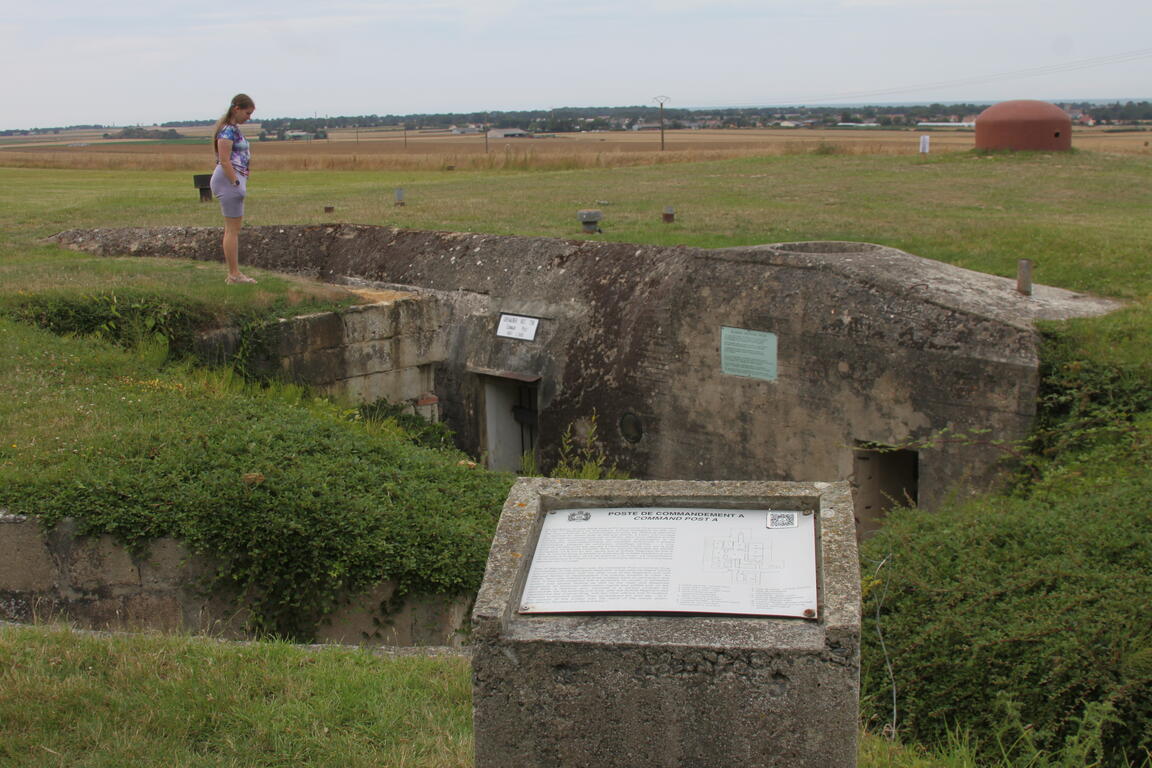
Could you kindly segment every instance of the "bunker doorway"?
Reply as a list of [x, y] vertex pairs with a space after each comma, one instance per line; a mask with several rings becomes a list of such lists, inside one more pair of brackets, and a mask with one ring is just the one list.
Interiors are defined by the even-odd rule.
[[538, 380], [526, 381], [521, 379], [482, 375], [484, 400], [481, 450], [488, 468], [497, 471], [520, 471], [526, 454], [534, 464], [538, 457]]
[[867, 538], [880, 528], [887, 513], [892, 507], [917, 505], [918, 495], [919, 457], [915, 450], [894, 450], [889, 447], [866, 443], [860, 443], [854, 453], [853, 482], [855, 489], [855, 514], [858, 538]]

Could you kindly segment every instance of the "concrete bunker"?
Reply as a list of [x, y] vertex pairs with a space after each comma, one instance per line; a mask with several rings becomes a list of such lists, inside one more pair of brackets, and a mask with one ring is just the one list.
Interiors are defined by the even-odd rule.
[[[407, 400], [451, 426], [461, 447], [497, 469], [515, 469], [525, 452], [549, 468], [565, 430], [587, 431], [595, 419], [600, 445], [620, 467], [638, 479], [852, 481], [857, 487], [857, 516], [875, 521], [893, 501], [931, 507], [953, 491], [985, 491], [997, 477], [1000, 451], [977, 440], [932, 440], [943, 431], [964, 435], [981, 429], [998, 439], [1022, 439], [1032, 424], [1038, 380], [1036, 320], [1103, 314], [1116, 303], [1046, 286], [1022, 296], [1012, 280], [966, 270], [867, 242], [798, 242], [711, 250], [341, 225], [245, 228], [243, 246], [253, 265], [338, 282], [407, 292], [384, 306], [365, 307], [319, 323], [324, 332], [285, 327], [276, 366], [290, 375], [351, 398]], [[217, 228], [167, 228], [64, 232], [55, 241], [93, 253], [219, 260]]]
[[984, 110], [975, 120], [975, 148], [982, 150], [1047, 151], [1066, 151], [1072, 148], [1071, 117], [1057, 105], [1042, 101], [1023, 99], [997, 103]]

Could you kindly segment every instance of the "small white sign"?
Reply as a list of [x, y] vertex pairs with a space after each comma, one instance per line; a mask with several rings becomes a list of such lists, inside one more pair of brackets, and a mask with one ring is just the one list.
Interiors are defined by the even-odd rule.
[[638, 508], [565, 509], [549, 512], [544, 520], [521, 600], [520, 613], [671, 612], [818, 618], [815, 513], [800, 511], [642, 507]]
[[539, 318], [505, 314], [501, 314], [496, 334], [499, 337], [533, 341], [535, 337], [539, 323]]

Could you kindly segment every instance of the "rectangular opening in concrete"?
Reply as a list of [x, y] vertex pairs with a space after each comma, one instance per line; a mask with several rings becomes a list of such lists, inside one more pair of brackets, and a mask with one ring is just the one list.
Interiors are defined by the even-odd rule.
[[853, 482], [855, 489], [855, 513], [858, 536], [865, 537], [875, 532], [881, 526], [887, 511], [896, 506], [915, 506], [918, 501], [919, 456], [917, 450], [897, 449], [872, 443], [858, 442], [854, 455]]
[[519, 471], [526, 453], [534, 462], [537, 458], [538, 428], [538, 382], [503, 377], [482, 375], [484, 399], [482, 418], [483, 451], [488, 468], [497, 471]]

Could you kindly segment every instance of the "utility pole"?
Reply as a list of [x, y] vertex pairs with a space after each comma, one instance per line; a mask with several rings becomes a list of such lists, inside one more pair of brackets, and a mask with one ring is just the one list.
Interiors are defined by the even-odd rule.
[[664, 104], [668, 101], [670, 101], [670, 97], [661, 95], [653, 98], [659, 105], [660, 134], [661, 140], [661, 144], [660, 148], [662, 152], [665, 150], [665, 134], [664, 111]]

